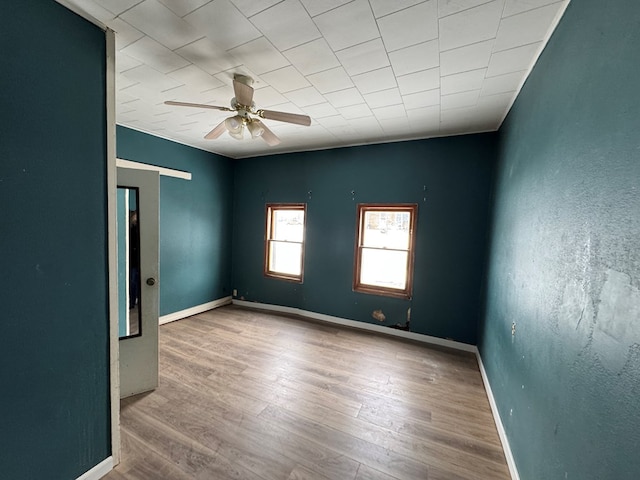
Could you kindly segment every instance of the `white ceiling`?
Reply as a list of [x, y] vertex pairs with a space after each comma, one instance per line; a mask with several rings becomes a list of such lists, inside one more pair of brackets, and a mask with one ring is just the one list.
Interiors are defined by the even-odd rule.
[[[58, 0], [62, 3], [101, 22], [116, 31], [116, 123], [233, 158], [287, 152], [497, 130], [570, 0], [125, 0]], [[165, 100], [171, 100], [227, 106], [234, 93], [230, 84], [235, 72], [253, 77], [257, 107], [309, 115], [313, 119], [310, 127], [264, 120], [283, 143], [271, 148], [261, 139], [237, 141], [226, 134], [216, 140], [203, 140], [204, 135], [230, 114], [220, 111], [163, 105]]]

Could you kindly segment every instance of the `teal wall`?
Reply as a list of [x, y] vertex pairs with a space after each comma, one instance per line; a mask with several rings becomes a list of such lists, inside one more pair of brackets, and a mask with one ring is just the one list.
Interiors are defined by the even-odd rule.
[[[633, 0], [606, 2], [583, 0], [572, 2], [516, 102], [501, 131], [493, 236], [489, 269], [486, 319], [481, 328], [481, 352], [522, 479], [601, 479], [630, 480], [640, 478], [640, 194], [640, 97], [638, 93], [640, 66], [640, 6]], [[516, 336], [511, 335], [511, 322], [516, 322]]]
[[75, 479], [110, 455], [110, 429], [108, 339], [106, 177], [105, 36], [102, 31], [51, 0], [24, 0], [0, 7], [4, 14], [0, 36], [1, 63], [0, 74], [0, 336], [0, 477], [8, 479]]
[[[380, 323], [372, 317], [372, 311], [381, 309], [386, 317], [385, 325], [404, 324], [411, 307], [411, 331], [475, 344], [481, 305], [482, 287], [487, 238], [490, 194], [495, 154], [495, 135], [489, 134], [377, 145], [262, 157], [237, 161], [235, 165], [233, 275], [233, 286], [245, 300], [300, 308], [304, 310], [372, 323]], [[356, 205], [360, 202], [406, 202], [419, 204], [416, 240], [414, 289], [412, 301], [353, 292], [352, 287], [356, 215]], [[304, 284], [264, 277], [262, 272], [264, 248], [265, 204], [271, 202], [307, 202], [307, 212]]]
[[233, 163], [230, 159], [133, 130], [122, 126], [117, 126], [117, 154], [119, 158], [193, 173], [191, 181], [164, 176], [160, 178], [160, 315], [165, 315], [216, 300], [231, 295], [231, 258]]

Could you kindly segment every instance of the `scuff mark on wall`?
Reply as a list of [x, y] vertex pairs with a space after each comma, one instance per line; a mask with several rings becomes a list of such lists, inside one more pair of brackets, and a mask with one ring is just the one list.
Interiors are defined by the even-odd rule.
[[384, 314], [381, 309], [377, 310], [374, 310], [372, 313], [372, 317], [378, 321], [380, 322], [384, 322], [386, 320], [386, 316]]
[[593, 348], [604, 367], [613, 372], [620, 372], [626, 362], [629, 349], [635, 344], [640, 343], [640, 323], [636, 321], [630, 322], [624, 320], [640, 318], [640, 291], [632, 285], [631, 277], [625, 273], [609, 269], [600, 297], [593, 336]]

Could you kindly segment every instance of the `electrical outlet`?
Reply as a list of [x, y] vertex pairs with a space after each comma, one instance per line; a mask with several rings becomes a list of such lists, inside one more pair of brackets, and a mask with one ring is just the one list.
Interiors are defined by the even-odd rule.
[[512, 336], [515, 336], [516, 330], [516, 324], [517, 323], [513, 322], [511, 328], [511, 332]]
[[233, 297], [237, 297], [237, 289], [233, 289], [232, 295], [233, 293]]

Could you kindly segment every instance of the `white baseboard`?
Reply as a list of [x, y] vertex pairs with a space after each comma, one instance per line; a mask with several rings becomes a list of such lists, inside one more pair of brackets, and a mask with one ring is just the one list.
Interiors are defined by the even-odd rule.
[[475, 346], [459, 342], [392, 328], [380, 325], [346, 319], [290, 307], [233, 299], [233, 304], [244, 307], [249, 308], [273, 311], [297, 315], [308, 318], [358, 329], [372, 331], [398, 337], [405, 338], [432, 345], [440, 346], [473, 353], [478, 352]]
[[232, 297], [228, 296], [217, 300], [196, 306], [180, 311], [169, 314], [159, 317], [159, 324], [161, 325], [178, 320], [194, 315], [219, 307], [225, 305], [232, 304]]
[[113, 458], [110, 456], [76, 479], [77, 480], [98, 480], [103, 477], [113, 469]]
[[476, 355], [485, 389], [489, 401], [496, 426], [502, 445], [504, 453], [511, 476], [512, 480], [520, 480], [519, 474], [515, 462], [509, 443], [497, 406], [495, 399], [493, 395], [489, 380], [479, 352], [477, 349]]

